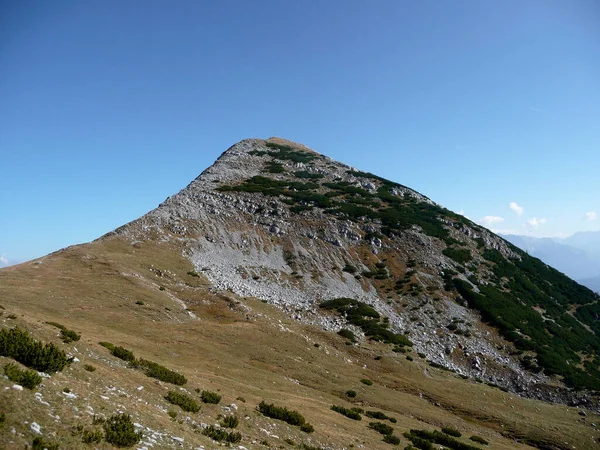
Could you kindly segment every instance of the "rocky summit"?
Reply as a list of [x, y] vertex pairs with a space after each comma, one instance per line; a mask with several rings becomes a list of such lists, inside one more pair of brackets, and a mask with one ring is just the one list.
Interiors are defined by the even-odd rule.
[[9, 448], [110, 448], [116, 446], [143, 448], [302, 448], [306, 449], [389, 448], [516, 448], [573, 449], [597, 448], [600, 380], [600, 297], [482, 227], [405, 186], [345, 165], [294, 142], [272, 138], [243, 140], [230, 148], [195, 180], [147, 214], [88, 244], [70, 247], [37, 260], [0, 270], [0, 362], [4, 368], [0, 407], [0, 445]]

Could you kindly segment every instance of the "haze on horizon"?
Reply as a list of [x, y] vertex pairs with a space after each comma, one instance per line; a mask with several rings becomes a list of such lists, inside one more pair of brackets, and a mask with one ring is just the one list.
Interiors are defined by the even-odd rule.
[[243, 138], [279, 136], [300, 142], [332, 158], [401, 183], [499, 233], [535, 236], [566, 236], [581, 231], [600, 231], [600, 58], [600, 5], [594, 0], [487, 3], [473, 0], [450, 3], [380, 1], [375, 7], [360, 1], [335, 1], [319, 4], [266, 1], [179, 2], [175, 5], [153, 0], [143, 3], [110, 1], [31, 3], [8, 0], [0, 17], [0, 159], [2, 170], [0, 237], [0, 267], [34, 258], [69, 245], [87, 242], [147, 212], [184, 187], [230, 146]]

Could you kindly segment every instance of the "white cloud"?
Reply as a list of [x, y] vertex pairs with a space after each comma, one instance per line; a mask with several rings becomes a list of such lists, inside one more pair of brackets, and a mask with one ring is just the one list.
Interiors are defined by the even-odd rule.
[[592, 221], [596, 220], [598, 216], [596, 212], [587, 212], [585, 215], [585, 216], [584, 220], [588, 221]]
[[489, 227], [490, 226], [504, 221], [504, 218], [503, 218], [499, 216], [485, 216], [482, 220], [481, 222], [487, 226]]
[[527, 223], [528, 225], [533, 228], [537, 228], [537, 227], [546, 223], [548, 221], [544, 218], [539, 218], [533, 217], [529, 219], [528, 218]]
[[4, 252], [1, 256], [0, 254], [0, 266], [5, 266], [9, 264], [8, 258], [7, 260], [5, 253], [4, 255]]
[[509, 205], [510, 209], [520, 216], [523, 214], [524, 210], [524, 208], [519, 205], [515, 202], [510, 202]]

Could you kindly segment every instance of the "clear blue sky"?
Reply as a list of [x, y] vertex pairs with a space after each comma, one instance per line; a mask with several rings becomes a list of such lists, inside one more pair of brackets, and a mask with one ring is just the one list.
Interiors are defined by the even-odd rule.
[[[232, 144], [246, 137], [279, 136], [298, 141], [336, 159], [408, 185], [445, 206], [493, 228], [545, 236], [600, 229], [600, 3], [594, 0], [462, 1], [212, 1], [2, 1], [0, 9], [0, 265], [30, 259], [71, 244], [89, 241], [143, 214], [185, 186]], [[597, 213], [597, 220], [585, 220], [587, 213]]]

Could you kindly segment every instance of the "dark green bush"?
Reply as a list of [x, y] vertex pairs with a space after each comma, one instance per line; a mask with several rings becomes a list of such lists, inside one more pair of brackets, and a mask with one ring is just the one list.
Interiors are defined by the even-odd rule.
[[185, 394], [173, 391], [169, 391], [165, 399], [172, 404], [180, 406], [184, 411], [193, 412], [193, 413], [198, 412], [200, 408], [194, 399]]
[[383, 435], [389, 435], [393, 434], [394, 429], [390, 426], [381, 422], [370, 422], [368, 426], [370, 428], [378, 432]]
[[133, 353], [129, 350], [121, 346], [115, 346], [111, 352], [113, 356], [128, 362], [132, 362], [135, 361], [135, 357]]
[[241, 434], [237, 432], [228, 432], [212, 425], [205, 428], [202, 432], [202, 434], [216, 441], [221, 442], [223, 441], [229, 443], [234, 444], [240, 442], [242, 438]]
[[50, 321], [51, 322], [45, 322], [48, 324], [60, 329], [61, 331], [61, 338], [65, 343], [69, 343], [74, 341], [78, 341], [80, 339], [80, 335], [75, 332], [75, 331], [67, 329], [66, 327], [59, 323]]
[[[479, 448], [462, 442], [444, 433], [435, 430], [432, 432], [424, 430], [419, 430], [412, 429], [408, 432], [403, 435], [412, 442], [417, 448], [428, 450], [433, 449], [432, 443], [439, 444], [453, 450], [479, 450]], [[426, 446], [428, 442], [430, 446]]]
[[138, 363], [143, 369], [145, 373], [149, 377], [155, 378], [162, 381], [181, 386], [183, 386], [187, 381], [186, 377], [157, 363], [144, 359], [140, 359]]
[[383, 441], [385, 442], [394, 445], [399, 445], [400, 443], [400, 438], [392, 434], [386, 434], [385, 436], [384, 434]]
[[346, 390], [346, 395], [351, 398], [355, 398], [357, 396], [357, 392], [353, 390], [348, 390], [347, 392]]
[[259, 412], [268, 417], [283, 421], [291, 425], [298, 426], [302, 425], [307, 422], [304, 417], [299, 413], [295, 411], [282, 407], [275, 406], [274, 404], [267, 404], [263, 399], [257, 408]]
[[314, 432], [314, 427], [310, 424], [306, 422], [301, 425], [300, 426], [300, 430], [307, 433], [311, 433]]
[[347, 264], [346, 264], [342, 270], [345, 272], [353, 274], [357, 272], [357, 270], [354, 266]]
[[130, 415], [126, 414], [118, 414], [112, 416], [104, 422], [103, 426], [105, 435], [105, 440], [109, 443], [117, 447], [129, 447], [134, 445], [140, 441], [143, 436], [141, 432], [136, 432], [133, 424]]
[[102, 341], [98, 344], [106, 348], [110, 351], [112, 352], [113, 351], [115, 347], [112, 343], [104, 341]]
[[54, 373], [62, 370], [69, 362], [65, 352], [61, 350], [52, 343], [44, 344], [33, 339], [28, 333], [17, 328], [0, 330], [0, 356], [4, 356], [12, 358], [29, 368], [48, 373]]
[[221, 423], [221, 426], [227, 428], [235, 428], [237, 427], [239, 423], [239, 419], [234, 415], [230, 415], [224, 417]]
[[57, 450], [59, 449], [59, 445], [54, 443], [49, 443], [43, 439], [44, 438], [37, 436], [39, 437], [35, 437], [32, 443], [31, 450]]
[[385, 320], [382, 322], [379, 313], [372, 307], [364, 303], [353, 299], [345, 298], [339, 298], [326, 301], [320, 304], [321, 309], [334, 310], [344, 316], [348, 322], [362, 329], [366, 336], [373, 340], [397, 345], [398, 346], [412, 346], [412, 342], [404, 335], [394, 333], [388, 329]]
[[376, 419], [381, 420], [388, 420], [394, 423], [397, 421], [392, 417], [387, 416], [384, 412], [379, 411], [366, 411], [365, 414], [367, 417]]
[[82, 434], [82, 442], [88, 444], [96, 443], [100, 443], [101, 442], [103, 437], [103, 433], [101, 431], [97, 430], [84, 430]]
[[190, 276], [195, 277], [199, 277], [199, 274], [197, 272], [193, 271], [189, 271], [186, 273]]
[[219, 403], [221, 399], [221, 395], [218, 394], [214, 392], [203, 390], [201, 393], [201, 398], [204, 403], [211, 404], [217, 404]]
[[0, 427], [4, 424], [6, 420], [6, 416], [4, 412], [0, 412]]
[[460, 264], [464, 264], [472, 260], [472, 256], [471, 252], [467, 249], [457, 249], [453, 247], [448, 247], [442, 251], [442, 253], [452, 259], [456, 262]]
[[14, 363], [11, 362], [4, 365], [4, 371], [8, 378], [12, 381], [28, 389], [33, 389], [41, 383], [42, 379], [40, 375], [35, 371], [27, 369], [21, 369]]
[[348, 329], [342, 328], [336, 333], [339, 335], [347, 339], [352, 342], [356, 342], [356, 337], [352, 331]]
[[95, 367], [89, 364], [85, 364], [84, 367], [85, 370], [89, 372], [93, 372], [97, 369]]
[[469, 438], [469, 439], [480, 444], [485, 445], [489, 445], [489, 442], [480, 436], [474, 435]]
[[444, 433], [451, 436], [457, 437], [461, 437], [462, 435], [460, 432], [460, 431], [455, 428], [451, 427], [444, 427], [440, 430]]
[[361, 414], [357, 411], [353, 409], [349, 409], [342, 406], [334, 405], [332, 405], [330, 409], [343, 415], [349, 418], [357, 421], [362, 420]]
[[371, 380], [367, 379], [361, 379], [360, 382], [368, 386], [372, 386], [373, 384], [373, 382]]

